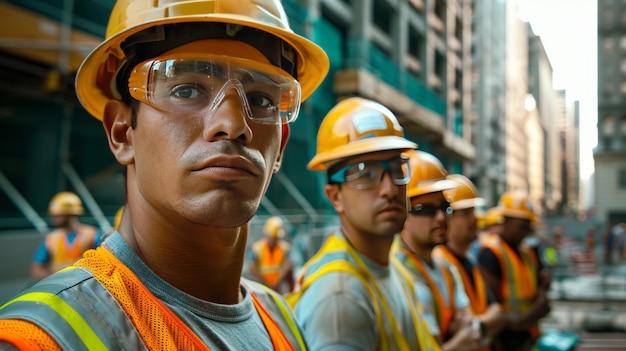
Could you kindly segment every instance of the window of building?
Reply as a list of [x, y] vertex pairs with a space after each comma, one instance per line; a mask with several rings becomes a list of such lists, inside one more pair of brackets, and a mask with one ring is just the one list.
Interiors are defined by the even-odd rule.
[[372, 12], [372, 22], [387, 35], [391, 35], [392, 21], [394, 17], [395, 10], [390, 7], [388, 1], [384, 0], [375, 0], [372, 4], [373, 7]]
[[621, 189], [626, 189], [626, 169], [622, 169], [618, 170], [618, 188]]

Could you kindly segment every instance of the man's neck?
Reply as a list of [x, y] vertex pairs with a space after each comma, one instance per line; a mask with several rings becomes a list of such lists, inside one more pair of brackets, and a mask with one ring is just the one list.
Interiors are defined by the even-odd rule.
[[468, 249], [469, 249], [469, 245], [456, 241], [454, 241], [450, 240], [446, 245], [450, 251], [451, 251], [456, 255], [460, 257], [466, 257]]

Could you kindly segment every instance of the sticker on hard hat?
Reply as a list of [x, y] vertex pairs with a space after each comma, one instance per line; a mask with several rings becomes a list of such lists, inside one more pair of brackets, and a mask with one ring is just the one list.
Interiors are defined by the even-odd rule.
[[352, 121], [355, 128], [359, 134], [364, 134], [370, 131], [379, 130], [386, 130], [387, 126], [385, 118], [383, 114], [377, 111], [366, 110], [368, 111], [358, 111], [352, 115]]

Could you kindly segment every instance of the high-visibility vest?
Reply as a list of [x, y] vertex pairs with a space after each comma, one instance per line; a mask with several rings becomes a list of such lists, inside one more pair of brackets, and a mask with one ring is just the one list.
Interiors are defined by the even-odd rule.
[[419, 275], [425, 280], [433, 296], [433, 302], [440, 333], [440, 337], [444, 342], [447, 338], [451, 322], [453, 321], [456, 309], [455, 292], [455, 282], [451, 272], [445, 265], [434, 259], [434, 264], [438, 265], [439, 270], [442, 274], [449, 299], [450, 300], [446, 303], [440, 288], [419, 258], [418, 258], [397, 240], [394, 246], [392, 257], [400, 262], [406, 262], [405, 266], [415, 275]]
[[433, 251], [433, 256], [444, 260], [450, 264], [456, 267], [462, 279], [464, 285], [464, 289], [470, 302], [471, 311], [473, 315], [480, 315], [486, 312], [488, 307], [488, 300], [486, 284], [483, 276], [479, 269], [475, 264], [472, 268], [472, 272], [473, 282], [463, 265], [451, 251], [449, 248], [444, 245], [438, 245]]
[[97, 228], [89, 225], [81, 224], [76, 231], [76, 236], [71, 243], [68, 240], [68, 232], [64, 229], [57, 229], [47, 234], [44, 240], [46, 248], [51, 258], [50, 265], [50, 271], [55, 272], [71, 265], [82, 257], [82, 255], [86, 250], [94, 248], [96, 240]]
[[280, 270], [287, 257], [288, 243], [278, 240], [273, 250], [270, 246], [267, 240], [264, 238], [253, 244], [252, 249], [255, 254], [257, 261], [257, 265], [263, 279], [268, 285], [273, 286], [277, 284], [280, 276]]
[[[210, 350], [199, 337], [173, 312], [144, 286], [136, 275], [105, 248], [100, 247], [86, 252], [82, 260], [32, 287], [0, 307], [0, 341], [7, 341], [19, 346], [23, 350], [103, 350], [124, 348], [131, 350]], [[264, 294], [269, 295], [272, 302], [261, 303], [259, 297], [249, 288], [254, 305], [264, 324], [275, 350], [296, 350], [274, 318], [282, 316], [300, 350], [306, 350], [305, 343], [288, 306], [283, 301], [278, 294], [258, 284], [253, 284]], [[81, 296], [71, 296], [78, 301], [88, 300], [90, 305], [63, 300], [59, 294], [70, 284], [84, 285]], [[281, 316], [271, 316], [266, 307], [266, 303], [274, 303], [280, 311]]]
[[[498, 234], [488, 234], [481, 236], [480, 242], [482, 246], [490, 249], [497, 258], [500, 265], [501, 277], [499, 284], [499, 294], [502, 300], [501, 302], [502, 306], [505, 311], [514, 311], [520, 313], [524, 313], [533, 305], [538, 293], [538, 272], [539, 262], [536, 253], [530, 248], [522, 243], [519, 247], [519, 256]], [[533, 337], [538, 336], [539, 332], [538, 323], [529, 330]]]
[[[379, 285], [363, 261], [358, 255], [353, 247], [345, 240], [334, 234], [328, 237], [316, 255], [306, 263], [298, 279], [295, 291], [285, 297], [288, 302], [294, 309], [305, 291], [323, 275], [334, 272], [341, 272], [349, 274], [358, 279], [364, 286], [371, 300], [376, 318], [376, 324], [379, 342], [377, 346], [377, 350], [385, 351], [393, 349], [398, 350], [409, 350], [410, 348], [406, 339], [399, 327], [388, 303]], [[403, 288], [410, 306], [410, 311], [419, 345], [419, 350], [425, 351], [432, 350], [440, 351], [441, 349], [437, 341], [430, 333], [421, 315], [422, 307], [416, 299], [413, 285], [406, 272], [400, 271], [401, 275], [404, 279]], [[330, 254], [334, 259], [319, 266], [319, 262]], [[391, 337], [388, 337], [385, 326], [385, 320], [391, 328]]]
[[[473, 265], [472, 272], [473, 282], [464, 266], [450, 250], [446, 245], [437, 245], [432, 253], [433, 257], [445, 260], [449, 264], [456, 267], [462, 279], [464, 287], [464, 290], [470, 302], [471, 315], [478, 316], [486, 312], [488, 307], [488, 300], [486, 284], [484, 278], [477, 265]], [[479, 351], [488, 351], [492, 349], [488, 347], [479, 349]]]

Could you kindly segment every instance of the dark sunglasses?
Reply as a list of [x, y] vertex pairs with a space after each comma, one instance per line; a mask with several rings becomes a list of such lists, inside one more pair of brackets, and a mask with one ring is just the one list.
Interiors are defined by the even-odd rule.
[[410, 214], [417, 216], [429, 216], [431, 217], [436, 215], [437, 211], [441, 210], [445, 214], [451, 215], [454, 211], [450, 206], [450, 203], [446, 201], [443, 201], [439, 203], [432, 203], [418, 204], [412, 207], [409, 211]]

